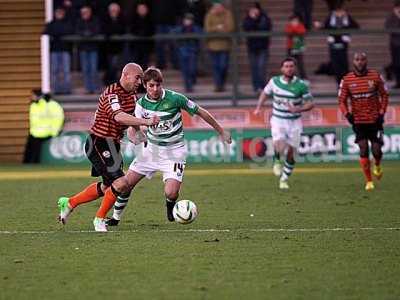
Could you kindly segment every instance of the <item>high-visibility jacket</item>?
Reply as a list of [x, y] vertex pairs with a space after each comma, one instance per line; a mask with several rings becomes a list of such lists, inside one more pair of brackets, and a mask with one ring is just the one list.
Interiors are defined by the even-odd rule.
[[61, 131], [63, 127], [64, 123], [64, 111], [61, 105], [57, 102], [51, 99], [47, 102], [48, 109], [47, 110], [47, 116], [50, 128], [50, 135], [53, 137], [57, 136]]
[[47, 105], [47, 101], [44, 99], [39, 99], [38, 101], [31, 103], [29, 111], [30, 129], [30, 133], [33, 137], [38, 138], [48, 138], [51, 134], [51, 128], [48, 120], [47, 113], [48, 106]]

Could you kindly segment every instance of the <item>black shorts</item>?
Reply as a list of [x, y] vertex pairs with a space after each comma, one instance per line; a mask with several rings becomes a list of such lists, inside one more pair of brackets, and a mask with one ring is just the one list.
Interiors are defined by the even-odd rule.
[[123, 167], [123, 163], [122, 156], [120, 152], [120, 144], [111, 138], [103, 138], [92, 134], [88, 136], [85, 145], [85, 152], [88, 158], [92, 164], [92, 168], [91, 175], [94, 177], [102, 176], [103, 184], [107, 186], [110, 186], [114, 180], [123, 176], [124, 176]]
[[373, 123], [371, 124], [354, 124], [353, 127], [353, 131], [355, 132], [356, 136], [355, 142], [357, 143], [362, 140], [368, 140], [372, 142], [376, 142], [381, 144], [382, 146], [383, 144], [383, 131], [382, 126], [378, 126], [380, 125]]

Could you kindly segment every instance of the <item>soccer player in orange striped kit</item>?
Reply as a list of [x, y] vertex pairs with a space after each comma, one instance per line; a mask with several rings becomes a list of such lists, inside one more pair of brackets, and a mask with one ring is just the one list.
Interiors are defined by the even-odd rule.
[[[366, 179], [365, 190], [374, 190], [374, 184], [372, 179], [369, 155], [369, 146], [368, 141], [371, 141], [371, 150], [375, 162], [373, 170], [374, 175], [379, 181], [383, 174], [381, 163], [382, 158], [383, 130], [384, 116], [386, 112], [388, 104], [388, 93], [384, 81], [379, 73], [375, 70], [367, 68], [367, 55], [364, 53], [355, 53], [353, 59], [353, 64], [354, 70], [343, 77], [339, 89], [339, 105], [341, 111], [352, 126], [356, 136], [355, 142], [358, 144], [360, 151], [360, 163]], [[350, 99], [350, 108], [347, 100]]]
[[[136, 94], [138, 89], [142, 83], [143, 71], [141, 67], [134, 63], [128, 63], [123, 69], [119, 82], [109, 85], [100, 96], [98, 107], [95, 114], [95, 120], [85, 144], [85, 152], [92, 165], [92, 177], [102, 177], [102, 181], [94, 182], [87, 187], [81, 192], [70, 197], [62, 197], [58, 200], [58, 204], [60, 211], [58, 218], [61, 223], [65, 224], [69, 215], [77, 206], [97, 199], [104, 196], [103, 203], [114, 203], [116, 196], [119, 200], [127, 202], [129, 197], [129, 193], [124, 195], [119, 193], [113, 189], [112, 184], [115, 180], [125, 175], [122, 168], [122, 157], [120, 153], [120, 141], [124, 135], [124, 131], [130, 126], [146, 126], [157, 125], [159, 121], [159, 117], [155, 116], [147, 119], [137, 118], [133, 116], [137, 98]], [[101, 205], [93, 222], [95, 230], [102, 232], [106, 231], [105, 217], [108, 210]]]

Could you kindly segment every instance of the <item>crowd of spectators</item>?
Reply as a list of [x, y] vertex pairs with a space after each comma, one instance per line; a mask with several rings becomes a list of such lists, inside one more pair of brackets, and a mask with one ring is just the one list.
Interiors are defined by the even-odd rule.
[[[258, 2], [250, 3], [245, 16], [241, 22], [241, 29], [234, 26], [238, 24], [230, 7], [220, 0], [101, 0], [54, 0], [54, 19], [45, 26], [44, 34], [51, 36], [51, 77], [52, 91], [56, 94], [70, 94], [72, 90], [71, 85], [71, 59], [72, 43], [61, 38], [66, 35], [77, 35], [84, 39], [77, 44], [79, 64], [86, 93], [91, 94], [99, 92], [101, 84], [107, 85], [117, 80], [122, 65], [129, 61], [134, 61], [146, 69], [152, 60], [159, 69], [172, 68], [181, 71], [186, 92], [193, 92], [201, 66], [198, 66], [199, 57], [203, 57], [206, 51], [209, 58], [216, 92], [224, 91], [229, 68], [230, 54], [232, 47], [232, 38], [217, 36], [221, 33], [227, 34], [240, 30], [251, 32], [272, 32], [273, 24], [266, 10]], [[287, 55], [295, 58], [298, 63], [299, 77], [307, 79], [304, 60], [305, 44], [305, 36], [309, 30], [327, 29], [340, 31], [327, 37], [330, 61], [322, 65], [317, 72], [334, 75], [338, 84], [349, 68], [347, 56], [351, 37], [342, 30], [359, 28], [358, 22], [343, 8], [345, 0], [326, 0], [329, 11], [324, 22], [315, 21], [312, 16], [313, 0], [293, 0], [293, 12], [289, 17], [284, 29], [287, 39]], [[264, 87], [266, 80], [270, 41], [269, 35], [260, 37], [247, 37], [246, 42], [253, 89], [256, 93]], [[387, 69], [396, 78], [396, 87], [400, 87], [400, 34], [392, 32], [390, 43], [392, 62]], [[204, 40], [193, 38], [173, 40], [169, 39], [151, 39], [154, 34], [171, 34], [213, 34]], [[400, 29], [400, 1], [395, 1], [393, 11], [384, 24], [386, 29]], [[144, 39], [136, 40], [117, 40], [111, 37], [130, 34]], [[104, 36], [106, 43], [86, 39], [99, 34]], [[99, 66], [103, 71], [103, 77], [99, 78]]]

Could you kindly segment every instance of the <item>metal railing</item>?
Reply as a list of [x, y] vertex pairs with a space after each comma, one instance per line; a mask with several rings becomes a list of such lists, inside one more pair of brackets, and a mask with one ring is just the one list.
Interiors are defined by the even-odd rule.
[[[200, 41], [205, 41], [211, 38], [228, 38], [232, 41], [230, 65], [230, 73], [233, 90], [231, 94], [227, 95], [209, 95], [196, 98], [200, 100], [209, 99], [231, 99], [234, 106], [238, 106], [238, 100], [253, 98], [257, 95], [254, 93], [243, 93], [240, 91], [239, 72], [239, 59], [238, 55], [240, 50], [240, 43], [245, 42], [246, 38], [253, 37], [286, 37], [285, 32], [279, 31], [266, 32], [264, 31], [250, 32], [239, 31], [231, 33], [214, 33], [192, 34], [156, 34], [150, 37], [141, 37], [130, 34], [106, 36], [104, 35], [98, 35], [91, 37], [84, 37], [77, 35], [68, 35], [63, 37], [62, 40], [73, 43], [75, 50], [79, 43], [89, 41], [103, 43], [129, 42], [142, 41], [159, 41], [166, 40], [177, 41], [181, 40], [196, 39]], [[340, 34], [345, 33], [353, 36], [378, 35], [387, 35], [392, 33], [396, 33], [400, 34], [400, 29], [387, 30], [381, 29], [349, 29], [347, 30], [314, 30], [307, 32], [307, 36], [313, 37], [318, 36], [327, 36], [331, 34]], [[316, 94], [317, 97], [321, 98], [336, 97], [336, 91]], [[391, 90], [391, 95], [399, 96], [400, 92]], [[390, 61], [390, 56], [387, 60]]]

